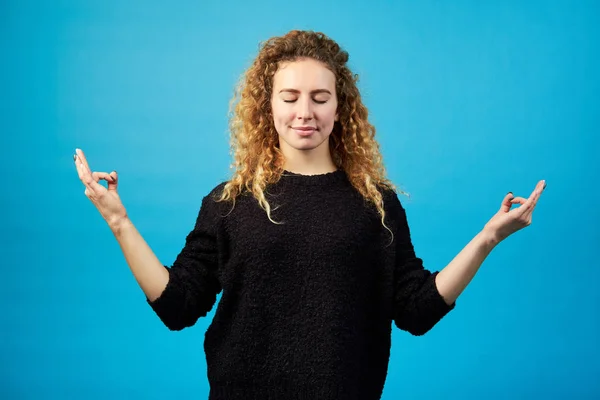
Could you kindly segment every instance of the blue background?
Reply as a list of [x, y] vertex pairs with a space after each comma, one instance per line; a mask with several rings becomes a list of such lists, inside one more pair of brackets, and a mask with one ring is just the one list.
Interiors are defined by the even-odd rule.
[[85, 150], [93, 169], [120, 172], [120, 193], [134, 222], [162, 262], [170, 266], [193, 225], [202, 197], [229, 174], [227, 111], [235, 82], [256, 54], [259, 42], [296, 28], [324, 31], [351, 53], [350, 66], [361, 76], [360, 87], [376, 127], [390, 177], [413, 197], [400, 197], [407, 209], [416, 251], [431, 271], [443, 268], [495, 213], [508, 190], [527, 198], [538, 180], [546, 178], [548, 186], [535, 211], [532, 225], [508, 238], [493, 251], [450, 315], [422, 338], [394, 329], [391, 361], [383, 399], [529, 399], [598, 398], [600, 394], [600, 301], [598, 179], [600, 65], [599, 2], [590, 1], [416, 1], [305, 1], [286, 4], [279, 1], [179, 1], [47, 1], [4, 1], [0, 5], [1, 92], [0, 103], [2, 210], [0, 316], [0, 396], [4, 399], [128, 399], [207, 398], [208, 388], [202, 340], [213, 313], [185, 332], [169, 332], [152, 312], [130, 272], [114, 237], [84, 193], [71, 159], [76, 146]]

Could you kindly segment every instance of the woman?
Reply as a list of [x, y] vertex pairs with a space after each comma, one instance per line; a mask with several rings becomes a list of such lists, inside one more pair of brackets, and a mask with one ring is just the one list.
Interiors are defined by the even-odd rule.
[[[477, 235], [441, 272], [426, 271], [413, 249], [406, 214], [391, 183], [385, 176], [382, 158], [356, 84], [356, 79], [347, 66], [348, 54], [324, 34], [295, 30], [264, 43], [257, 57], [244, 76], [234, 100], [231, 127], [234, 172], [231, 179], [218, 185], [203, 199], [194, 229], [187, 236], [185, 245], [170, 269], [163, 266], [132, 224], [117, 193], [117, 173], [91, 172], [83, 153], [77, 149], [75, 163], [87, 197], [93, 202], [116, 236], [131, 269], [152, 308], [170, 330], [179, 330], [192, 325], [211, 310], [219, 292], [223, 293], [204, 342], [211, 399], [380, 399], [387, 372], [391, 341], [392, 324], [417, 336], [426, 333], [451, 309], [490, 251], [503, 239], [531, 223], [531, 215], [546, 182], [540, 181], [529, 199], [506, 195], [499, 210]], [[100, 179], [108, 181], [108, 190], [98, 183]], [[511, 211], [512, 204], [522, 205]]]

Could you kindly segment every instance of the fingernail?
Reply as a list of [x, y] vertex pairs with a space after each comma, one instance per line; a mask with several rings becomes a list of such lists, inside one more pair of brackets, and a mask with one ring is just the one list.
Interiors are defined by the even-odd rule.
[[509, 195], [507, 194], [512, 194], [512, 191], [510, 191], [506, 194]]
[[546, 181], [544, 181], [544, 185], [543, 190], [545, 189], [547, 185]]
[[77, 158], [77, 155], [74, 154], [73, 156], [74, 162]]

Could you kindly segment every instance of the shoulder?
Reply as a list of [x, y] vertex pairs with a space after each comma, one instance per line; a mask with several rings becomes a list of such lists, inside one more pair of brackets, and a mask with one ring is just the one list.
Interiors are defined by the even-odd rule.
[[220, 197], [227, 182], [221, 182], [213, 187], [202, 197], [196, 221], [196, 230], [200, 227], [203, 229], [208, 229], [208, 227], [215, 228], [221, 226], [222, 217], [226, 216], [227, 212], [227, 206], [225, 201], [219, 201]]
[[407, 214], [399, 195], [396, 189], [391, 187], [386, 186], [384, 187], [379, 187], [383, 200], [383, 205], [386, 216], [385, 215], [386, 222], [388, 222], [395, 226], [403, 225], [407, 223]]
[[220, 201], [221, 196], [228, 181], [222, 181], [209, 189], [201, 198], [200, 209], [200, 214], [218, 214], [222, 208], [224, 201]]
[[218, 200], [221, 196], [228, 181], [222, 181], [212, 188], [207, 194], [204, 198], [204, 200], [210, 199], [213, 200]]
[[377, 187], [382, 195], [382, 197], [385, 209], [389, 209], [402, 208], [402, 204], [400, 200], [396, 189], [392, 187], [388, 186], [381, 185]]

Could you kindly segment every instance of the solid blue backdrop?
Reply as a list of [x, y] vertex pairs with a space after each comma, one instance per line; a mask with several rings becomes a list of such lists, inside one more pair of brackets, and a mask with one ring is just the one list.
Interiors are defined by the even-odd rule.
[[149, 308], [106, 224], [84, 194], [71, 158], [77, 146], [85, 151], [93, 169], [120, 172], [120, 194], [135, 224], [161, 261], [170, 266], [193, 225], [202, 197], [228, 176], [230, 163], [227, 130], [228, 103], [237, 79], [256, 54], [259, 42], [296, 28], [323, 31], [347, 49], [381, 146], [391, 179], [412, 198], [400, 197], [406, 207], [417, 253], [431, 270], [442, 270], [495, 213], [508, 190], [527, 198], [540, 178], [549, 183], [534, 214], [532, 225], [508, 238], [494, 250], [457, 303], [457, 308], [424, 337], [414, 337], [394, 327], [392, 353], [383, 399], [531, 399], [597, 398], [600, 394], [600, 301], [598, 181], [600, 63], [598, 18], [600, 7], [595, 1], [452, 1], [307, 1], [285, 4], [279, 1], [110, 1], [5, 1], [0, 5], [1, 95], [2, 241], [0, 257], [3, 266], [0, 294], [0, 397], [4, 399], [128, 399], [207, 398], [208, 388], [202, 339], [214, 313], [182, 332], [169, 332]]

